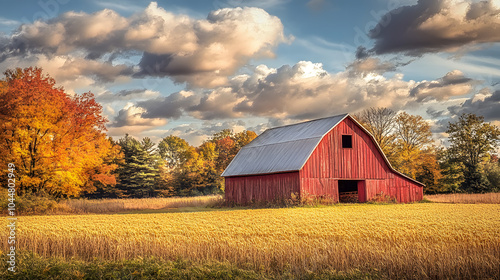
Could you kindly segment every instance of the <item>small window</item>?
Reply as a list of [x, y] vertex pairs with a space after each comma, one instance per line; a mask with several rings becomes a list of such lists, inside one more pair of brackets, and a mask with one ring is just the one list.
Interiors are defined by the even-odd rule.
[[342, 135], [342, 148], [352, 148], [352, 135]]

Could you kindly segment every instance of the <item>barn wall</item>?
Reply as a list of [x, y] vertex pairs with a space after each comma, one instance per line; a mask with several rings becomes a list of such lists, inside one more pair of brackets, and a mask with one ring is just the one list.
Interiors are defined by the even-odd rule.
[[[383, 157], [379, 152], [375, 144], [368, 135], [351, 120], [347, 117], [323, 138], [304, 166], [301, 173], [304, 178], [331, 178], [354, 179], [384, 179], [394, 177]], [[345, 134], [352, 135], [353, 148], [342, 148], [341, 136]]]
[[406, 203], [414, 201], [419, 201], [423, 199], [423, 188], [408, 179], [398, 175], [392, 179], [386, 180], [389, 187], [390, 194], [392, 197], [396, 197], [397, 201], [401, 203]]
[[232, 177], [225, 177], [225, 196], [226, 200], [240, 204], [246, 204], [253, 201], [272, 201], [276, 199], [290, 198], [291, 193], [299, 193], [300, 187], [299, 172], [291, 172], [287, 173], [282, 173], [263, 175], [250, 176]]
[[300, 194], [305, 196], [309, 195], [324, 196], [329, 197], [334, 200], [338, 202], [339, 198], [338, 191], [338, 180], [330, 178], [301, 178], [301, 190]]
[[[366, 180], [363, 196], [369, 200], [378, 194], [391, 196], [404, 203], [421, 200], [423, 196], [423, 188], [417, 184], [392, 171], [381, 154], [369, 135], [364, 132], [352, 119], [346, 118], [323, 138], [300, 172], [302, 185], [301, 190], [311, 194], [321, 195], [330, 194], [338, 198], [338, 187], [332, 183], [339, 179]], [[342, 148], [341, 135], [352, 135], [353, 148]]]

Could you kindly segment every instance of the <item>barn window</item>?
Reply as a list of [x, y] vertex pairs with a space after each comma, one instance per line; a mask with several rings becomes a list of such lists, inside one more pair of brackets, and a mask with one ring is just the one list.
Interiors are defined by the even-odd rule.
[[352, 135], [342, 135], [342, 148], [352, 148]]

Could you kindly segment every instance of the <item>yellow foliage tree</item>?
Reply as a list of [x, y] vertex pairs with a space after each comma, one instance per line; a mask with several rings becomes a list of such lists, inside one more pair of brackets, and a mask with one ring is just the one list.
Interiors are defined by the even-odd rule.
[[0, 151], [2, 155], [0, 162], [4, 167], [9, 163], [14, 163], [16, 167], [15, 172], [17, 189], [19, 194], [44, 191], [59, 196], [77, 196], [83, 191], [91, 192], [95, 189], [93, 181], [98, 181], [104, 184], [116, 184], [115, 178], [111, 173], [117, 167], [105, 163], [106, 158], [117, 152], [112, 142], [106, 138], [104, 124], [106, 120], [102, 115], [102, 108], [95, 100], [92, 93], [86, 93], [82, 95], [68, 96], [61, 87], [56, 87], [54, 79], [43, 73], [41, 68], [31, 68], [8, 70], [0, 85]]

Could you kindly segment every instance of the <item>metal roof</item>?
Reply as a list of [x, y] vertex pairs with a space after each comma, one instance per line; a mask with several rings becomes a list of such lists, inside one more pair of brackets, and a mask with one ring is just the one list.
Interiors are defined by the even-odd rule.
[[343, 114], [336, 116], [290, 125], [268, 129], [250, 143], [242, 148], [221, 175], [225, 177], [248, 175], [265, 174], [300, 170], [304, 165], [316, 147], [324, 136], [349, 114]]

